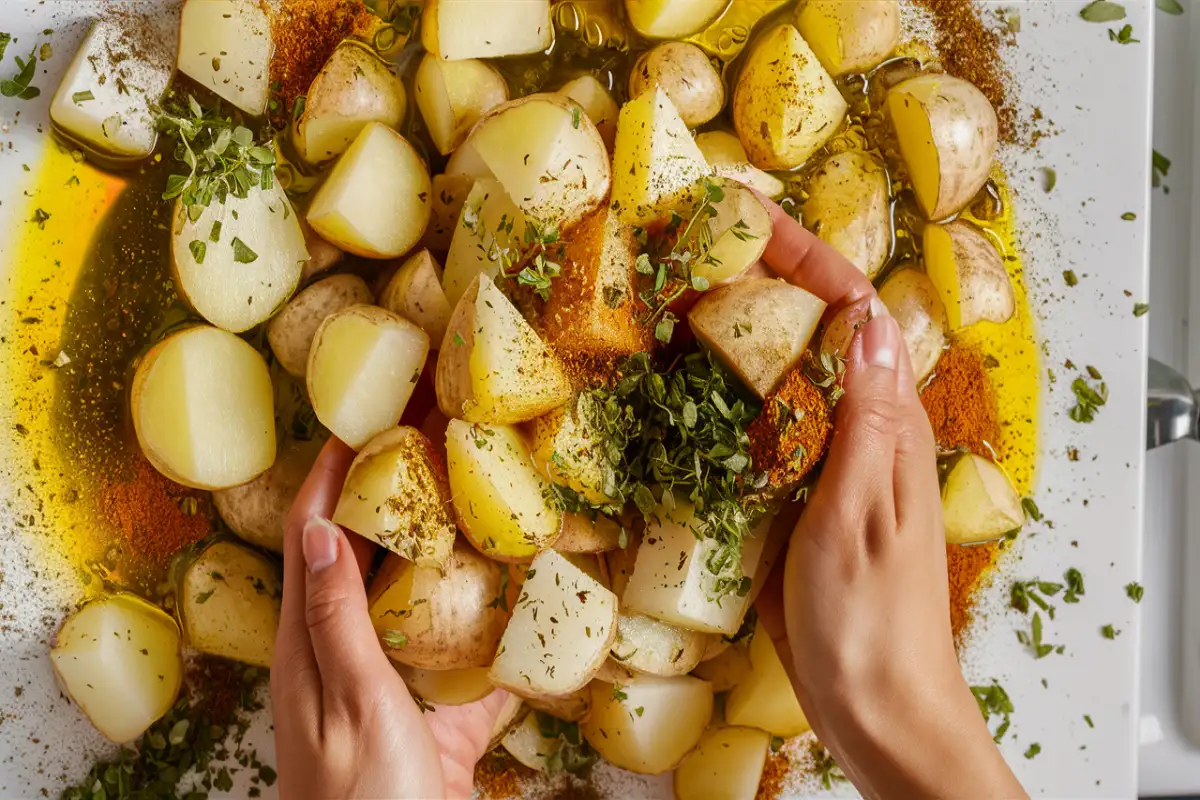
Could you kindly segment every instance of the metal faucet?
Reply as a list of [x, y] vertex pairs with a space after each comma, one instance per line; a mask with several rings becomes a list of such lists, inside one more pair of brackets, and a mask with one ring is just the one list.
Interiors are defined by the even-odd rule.
[[1154, 359], [1149, 359], [1146, 431], [1146, 448], [1150, 449], [1186, 438], [1195, 439], [1200, 438], [1200, 401], [1186, 378], [1177, 371]]

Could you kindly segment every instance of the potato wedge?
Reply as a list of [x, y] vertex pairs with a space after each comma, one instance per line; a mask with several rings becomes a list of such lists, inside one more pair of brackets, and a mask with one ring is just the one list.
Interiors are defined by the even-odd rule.
[[422, 250], [408, 257], [387, 284], [380, 298], [381, 306], [414, 322], [429, 336], [431, 349], [438, 349], [442, 344], [453, 310], [442, 287], [442, 268], [427, 250]]
[[890, 275], [879, 289], [879, 298], [898, 323], [909, 353], [915, 379], [919, 385], [931, 374], [946, 345], [946, 313], [935, 287], [926, 275], [915, 269], [900, 269]]
[[668, 95], [659, 87], [628, 102], [621, 108], [613, 157], [612, 204], [623, 222], [634, 224], [643, 224], [665, 215], [676, 206], [689, 199], [695, 186], [709, 171], [708, 164]]
[[883, 267], [892, 250], [892, 233], [889, 182], [885, 170], [871, 155], [858, 151], [846, 151], [830, 157], [810, 176], [806, 189], [808, 196], [802, 206], [802, 223], [854, 264], [870, 278], [874, 278]]
[[894, 52], [900, 41], [901, 26], [900, 5], [898, 0], [807, 0], [797, 8], [796, 23], [798, 30], [828, 73], [835, 77], [850, 73], [865, 72], [879, 65]]
[[590, 709], [591, 697], [590, 689], [585, 686], [580, 689], [569, 694], [558, 697], [549, 696], [539, 697], [527, 697], [526, 702], [529, 707], [560, 720], [571, 722], [576, 722], [582, 719]]
[[692, 274], [706, 279], [711, 287], [738, 280], [762, 256], [773, 233], [773, 225], [768, 211], [750, 189], [731, 179], [716, 178], [707, 180], [705, 187], [706, 196], [711, 200], [712, 215], [708, 217], [702, 234], [698, 226], [689, 248], [697, 257]]
[[630, 74], [629, 83], [629, 97], [637, 97], [658, 85], [667, 94], [684, 122], [689, 128], [695, 128], [715, 118], [723, 109], [725, 102], [725, 88], [721, 77], [704, 51], [692, 43], [673, 41], [659, 44], [646, 51], [639, 57]]
[[282, 577], [278, 566], [249, 548], [226, 541], [218, 541], [205, 549], [187, 569], [180, 582], [177, 605], [188, 645], [200, 652], [267, 668], [271, 665], [279, 620], [282, 595]]
[[179, 71], [251, 116], [260, 116], [265, 112], [269, 93], [269, 69], [272, 46], [270, 23], [266, 7], [253, 0], [186, 0], [180, 14], [177, 65]]
[[697, 146], [716, 175], [733, 180], [761, 192], [776, 201], [784, 195], [786, 188], [781, 180], [751, 164], [744, 148], [736, 136], [725, 131], [716, 130], [698, 133], [695, 140]]
[[426, 51], [448, 61], [476, 58], [490, 58], [540, 52], [550, 47], [554, 35], [549, 0], [426, 0], [420, 26], [422, 43]]
[[475, 279], [482, 275], [494, 280], [500, 275], [501, 256], [519, 253], [524, 250], [526, 223], [524, 215], [495, 179], [483, 178], [473, 183], [460, 208], [460, 214], [453, 232], [443, 276], [443, 286], [448, 302], [455, 308]]
[[115, 743], [134, 741], [174, 705], [182, 680], [184, 668], [179, 629], [174, 619], [160, 609], [131, 594], [119, 593], [91, 601], [67, 618], [58, 632], [49, 654], [54, 673], [66, 693], [103, 735]]
[[407, 666], [435, 670], [465, 669], [489, 666], [505, 627], [507, 615], [496, 601], [503, 591], [503, 566], [482, 556], [461, 540], [455, 543], [451, 557], [443, 571], [419, 566], [395, 554], [387, 553], [368, 590], [368, 609], [374, 628], [390, 658]]
[[762, 169], [792, 169], [801, 165], [837, 131], [846, 115], [847, 104], [831, 78], [795, 27], [784, 24], [764, 34], [746, 58], [735, 88], [732, 111], [735, 128], [752, 164]]
[[593, 75], [585, 74], [569, 81], [556, 92], [577, 103], [596, 127], [607, 148], [611, 151], [615, 140], [619, 108], [608, 89]]
[[310, 85], [302, 113], [295, 126], [295, 144], [298, 154], [309, 163], [320, 163], [343, 153], [368, 123], [377, 122], [393, 129], [398, 128], [405, 115], [407, 99], [403, 83], [380, 58], [366, 46], [349, 39], [339, 43]]
[[594, 520], [583, 514], [564, 512], [562, 532], [554, 544], [555, 549], [563, 553], [604, 553], [618, 548], [623, 527], [621, 522], [605, 515], [599, 513]]
[[558, 737], [552, 738], [544, 736], [535, 711], [529, 711], [521, 721], [508, 731], [501, 741], [501, 746], [523, 766], [541, 773], [549, 772], [548, 760], [558, 751], [562, 743]]
[[333, 517], [333, 521], [423, 567], [442, 569], [450, 557], [456, 535], [456, 529], [451, 509], [449, 484], [445, 466], [437, 455], [431, 442], [413, 427], [401, 426], [383, 432], [371, 439], [356, 456], [346, 477]]
[[998, 539], [1023, 527], [1026, 519], [1021, 500], [1011, 480], [1001, 466], [985, 458], [972, 454], [962, 454], [949, 472], [942, 488], [942, 505], [947, 543], [971, 544]]
[[674, 776], [674, 792], [677, 800], [705, 800], [718, 797], [724, 800], [755, 800], [771, 740], [771, 735], [763, 731], [744, 727], [709, 728], [696, 747], [676, 770]]
[[810, 727], [771, 639], [759, 622], [749, 646], [751, 672], [732, 689], [726, 700], [725, 719], [731, 725], [757, 728], [773, 735], [788, 738], [807, 731]]
[[239, 538], [253, 545], [282, 553], [284, 544], [284, 522], [297, 493], [311, 469], [324, 442], [322, 437], [306, 441], [294, 439], [286, 441], [281, 447], [273, 465], [252, 481], [235, 487], [214, 491], [212, 495], [213, 503], [222, 519]]
[[752, 671], [748, 643], [740, 642], [728, 647], [714, 658], [702, 661], [693, 669], [692, 674], [711, 683], [715, 693], [727, 692], [739, 685]]
[[526, 705], [524, 699], [514, 694], [509, 694], [493, 725], [489, 739], [488, 751], [492, 750], [501, 744], [504, 737], [523, 720], [526, 714], [530, 713], [530, 709]]
[[431, 183], [426, 166], [412, 146], [397, 132], [378, 121], [365, 126], [339, 160], [313, 198], [307, 213], [307, 221], [318, 234], [341, 249], [368, 258], [393, 258], [403, 255], [420, 240], [430, 219]]
[[551, 481], [567, 486], [595, 505], [613, 502], [604, 491], [605, 465], [599, 442], [600, 433], [596, 427], [596, 402], [590, 393], [577, 393], [567, 404], [533, 420], [529, 425], [532, 453], [535, 463]]
[[289, 374], [302, 379], [305, 375], [313, 338], [325, 318], [348, 307], [373, 303], [373, 296], [364, 279], [352, 274], [338, 274], [315, 282], [296, 295], [267, 325], [267, 340], [277, 360]]
[[923, 74], [896, 85], [888, 92], [886, 104], [898, 137], [901, 154], [907, 167], [919, 207], [928, 219], [937, 221], [949, 217], [968, 205], [988, 180], [996, 154], [998, 134], [998, 122], [994, 108], [980, 90], [967, 81], [944, 74]]
[[562, 366], [512, 304], [487, 276], [480, 275], [459, 302], [451, 319], [437, 364], [436, 385], [439, 406], [447, 416], [478, 422], [509, 424], [528, 421], [566, 403], [571, 397], [571, 387]]
[[459, 526], [470, 542], [488, 557], [504, 561], [529, 560], [540, 550], [553, 544], [561, 526], [561, 513], [548, 499], [549, 485], [534, 466], [525, 442], [514, 428], [503, 426], [474, 425], [460, 420], [450, 420], [446, 434], [449, 479], [454, 508]]
[[418, 66], [414, 80], [415, 101], [433, 141], [439, 152], [444, 155], [450, 153], [462, 143], [472, 126], [488, 111], [509, 100], [508, 87], [502, 76], [487, 63], [474, 59], [445, 61], [427, 52]]
[[411, 693], [430, 704], [455, 706], [468, 704], [484, 698], [495, 689], [489, 680], [487, 667], [478, 667], [445, 670], [416, 668], [401, 664], [395, 664], [396, 670], [403, 678]]
[[190, 487], [211, 490], [223, 489], [246, 483], [272, 466], [276, 454], [274, 394], [267, 365], [260, 354], [240, 337], [216, 328], [198, 326], [173, 333], [149, 350], [137, 365], [131, 389], [131, 410], [138, 443], [151, 464], [170, 479]]
[[561, 696], [585, 687], [606, 659], [615, 633], [618, 602], [612, 592], [580, 570], [562, 555], [552, 550], [545, 550], [534, 559], [491, 668], [492, 683], [515, 692]]
[[955, 331], [983, 321], [1001, 324], [1010, 320], [1015, 312], [1015, 292], [1003, 260], [995, 245], [982, 231], [965, 221], [957, 220], [946, 225], [926, 224], [923, 233], [923, 254], [927, 274], [941, 298], [946, 311], [949, 331]]
[[702, 30], [718, 17], [728, 4], [728, 0], [625, 0], [625, 8], [630, 23], [639, 34], [651, 39], [682, 39]]
[[760, 398], [765, 398], [799, 362], [825, 310], [825, 304], [806, 291], [775, 278], [747, 278], [705, 293], [689, 311], [688, 320], [695, 335], [707, 347]]
[[613, 685], [597, 681], [592, 683], [592, 710], [580, 726], [584, 736], [592, 747], [613, 765], [636, 773], [657, 774], [675, 768], [701, 739], [712, 713], [712, 687], [706, 682], [689, 676], [665, 678], [650, 676], [640, 676], [627, 683]]

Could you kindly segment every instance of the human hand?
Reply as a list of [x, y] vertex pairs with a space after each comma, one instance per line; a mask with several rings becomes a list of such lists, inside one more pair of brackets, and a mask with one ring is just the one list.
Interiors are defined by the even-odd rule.
[[322, 451], [294, 503], [285, 525], [284, 597], [271, 674], [271, 689], [280, 789], [283, 798], [465, 798], [471, 796], [475, 764], [486, 750], [492, 727], [507, 694], [499, 690], [474, 704], [441, 707], [423, 714], [384, 652], [369, 619], [363, 579], [375, 547], [367, 540], [345, 533], [330, 521], [354, 452], [335, 438]]

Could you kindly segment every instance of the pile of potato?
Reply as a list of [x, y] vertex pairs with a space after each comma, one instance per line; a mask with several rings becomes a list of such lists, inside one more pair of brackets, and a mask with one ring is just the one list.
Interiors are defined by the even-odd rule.
[[[563, 512], [551, 487], [565, 485], [593, 504], [607, 503], [594, 416], [567, 362], [598, 353], [627, 356], [654, 344], [639, 317], [637, 261], [645, 228], [693, 208], [709, 186], [719, 187], [706, 236], [696, 241], [705, 288], [678, 308], [693, 334], [760, 398], [767, 398], [807, 352], [826, 308], [817, 298], [756, 268], [772, 232], [769, 213], [754, 193], [800, 196], [803, 222], [872, 277], [892, 260], [893, 169], [904, 169], [925, 218], [924, 264], [892, 269], [879, 293], [901, 324], [920, 379], [929, 375], [953, 330], [1011, 317], [1015, 299], [1003, 261], [985, 231], [953, 217], [979, 193], [992, 169], [997, 136], [996, 114], [975, 86], [942, 73], [921, 74], [890, 87], [885, 106], [902, 162], [885, 164], [878, 149], [829, 148], [849, 112], [837, 79], [873, 69], [894, 53], [901, 32], [895, 0], [808, 0], [752, 37], [730, 92], [709, 54], [685, 40], [720, 15], [726, 0], [624, 0], [628, 21], [648, 42], [622, 87], [579, 74], [554, 91], [517, 97], [489, 60], [545, 50], [555, 35], [549, 0], [426, 0], [420, 27], [421, 54], [404, 73], [358, 40], [340, 44], [312, 83], [305, 105], [276, 151], [323, 173], [308, 195], [289, 195], [280, 185], [211, 205], [194, 220], [178, 208], [171, 255], [179, 294], [205, 320], [158, 341], [137, 363], [130, 401], [138, 440], [150, 463], [179, 484], [210, 490], [227, 526], [254, 547], [281, 553], [283, 517], [321, 443], [276, 439], [276, 392], [266, 357], [238, 334], [263, 326], [273, 359], [303, 386], [320, 425], [358, 451], [333, 519], [389, 551], [368, 587], [372, 621], [410, 687], [432, 705], [469, 703], [499, 686], [516, 696], [495, 736], [518, 760], [540, 771], [559, 742], [546, 740], [528, 708], [577, 723], [590, 746], [618, 767], [646, 774], [675, 770], [678, 796], [753, 797], [771, 737], [799, 735], [809, 728], [769, 637], [742, 631], [749, 611], [795, 520], [786, 507], [761, 521], [742, 549], [749, 594], [716, 597], [707, 559], [714, 542], [696, 536], [691, 506], [664, 507], [641, 529], [630, 518]], [[179, 684], [181, 641], [200, 651], [269, 667], [281, 592], [276, 561], [233, 541], [218, 541], [196, 558], [179, 585], [179, 621], [121, 594], [87, 606], [65, 624], [53, 660], [69, 692], [110, 739], [131, 740], [170, 706]], [[181, 21], [178, 70], [250, 116], [265, 112], [270, 21], [249, 0], [186, 0]], [[946, 487], [947, 535], [954, 542], [992, 538], [1024, 522], [1020, 504], [1000, 467], [970, 456], [952, 470]], [[501, 265], [522, 263], [532, 240], [549, 230], [565, 243], [563, 270], [538, 314], [529, 316]], [[95, 107], [55, 115], [56, 123], [93, 144], [112, 92], [97, 87]], [[188, 244], [216, 224], [249, 246], [256, 259], [214, 245], [200, 264]], [[436, 409], [405, 415], [424, 372], [436, 388]], [[60, 96], [87, 85], [88, 39]], [[436, 154], [397, 131], [417, 113]], [[852, 332], [830, 324], [821, 347], [839, 353]], [[112, 641], [104, 633], [127, 624], [138, 636]], [[723, 715], [713, 716], [714, 694], [726, 694]], [[148, 663], [167, 679], [144, 680]]]

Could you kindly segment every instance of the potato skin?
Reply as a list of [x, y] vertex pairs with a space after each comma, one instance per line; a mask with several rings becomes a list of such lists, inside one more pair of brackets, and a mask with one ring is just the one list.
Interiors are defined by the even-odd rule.
[[696, 45], [683, 42], [664, 42], [641, 54], [630, 74], [629, 95], [634, 98], [656, 85], [660, 86], [671, 100], [688, 127], [695, 128], [715, 118], [725, 105], [725, 92], [722, 80], [705, 53]]
[[797, 27], [829, 73], [834, 77], [870, 70], [888, 58], [898, 45], [901, 32], [900, 8], [898, 0], [804, 0], [797, 9], [796, 18]]
[[282, 553], [284, 540], [284, 522], [296, 495], [308, 474], [323, 444], [321, 438], [308, 441], [290, 440], [283, 444], [273, 466], [263, 474], [246, 484], [213, 492], [213, 502], [222, 519], [241, 539], [254, 545]]
[[1009, 321], [1015, 312], [1015, 294], [1012, 283], [999, 252], [988, 238], [968, 222], [957, 220], [944, 226], [950, 237], [959, 274], [961, 314], [961, 326], [966, 327], [984, 320], [1000, 324]]
[[886, 173], [873, 157], [859, 151], [847, 151], [828, 158], [807, 182], [808, 197], [802, 206], [803, 224], [853, 263], [870, 278], [874, 277], [884, 265], [892, 246], [889, 187]]
[[947, 321], [944, 307], [933, 284], [925, 274], [916, 269], [907, 268], [894, 271], [879, 289], [879, 297], [898, 324], [908, 349], [916, 382], [920, 384], [931, 374], [946, 344]]
[[331, 314], [353, 305], [372, 304], [373, 296], [365, 281], [356, 275], [342, 274], [328, 277], [314, 283], [300, 292], [267, 324], [267, 340], [279, 363], [290, 374], [301, 379], [305, 376], [309, 354], [314, 336], [322, 321]]

